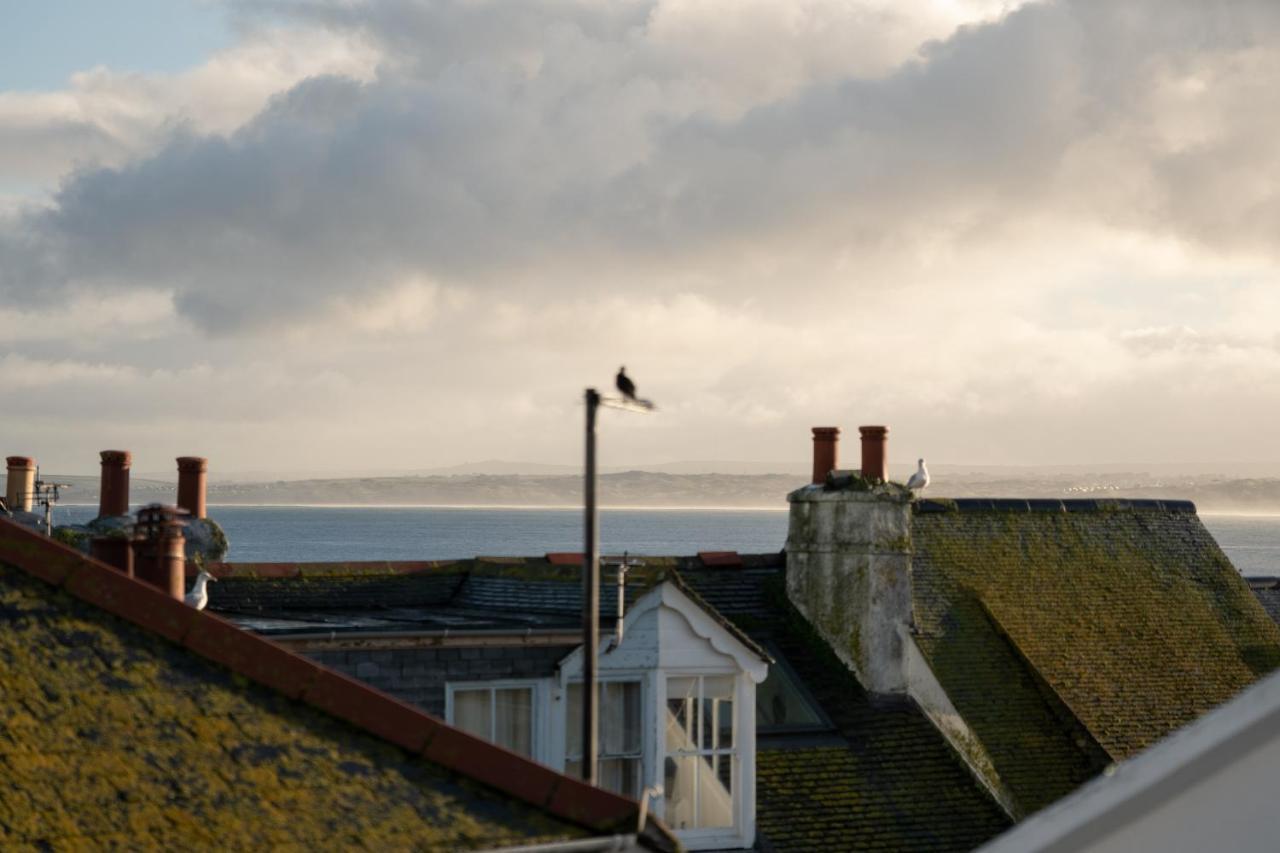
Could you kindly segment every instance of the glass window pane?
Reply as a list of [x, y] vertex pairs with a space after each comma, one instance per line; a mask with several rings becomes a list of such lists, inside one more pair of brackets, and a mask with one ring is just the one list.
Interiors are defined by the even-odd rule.
[[601, 754], [619, 755], [639, 752], [642, 735], [640, 721], [640, 682], [606, 682], [601, 685]]
[[756, 688], [756, 722], [759, 727], [799, 726], [805, 727], [823, 725], [823, 721], [802, 695], [784, 666], [778, 664], [769, 667], [767, 678]]
[[494, 741], [500, 745], [525, 756], [532, 757], [532, 698], [533, 690], [529, 688], [508, 688], [494, 690]]
[[609, 758], [599, 761], [599, 772], [600, 786], [619, 794], [633, 798], [638, 798], [641, 792], [640, 779], [640, 758]]
[[490, 691], [486, 688], [473, 690], [456, 690], [453, 695], [453, 724], [459, 728], [486, 740], [492, 740]]
[[669, 678], [667, 684], [666, 743], [667, 751], [689, 751], [697, 748], [696, 737], [696, 714], [698, 678]]
[[731, 675], [723, 677], [707, 677], [703, 679], [703, 707], [701, 748], [706, 749], [726, 749], [734, 747], [734, 716], [733, 711], [734, 679]]
[[580, 758], [582, 751], [582, 728], [583, 724], [582, 693], [582, 684], [569, 684], [566, 696], [566, 723], [565, 738], [566, 756], [572, 758]]
[[665, 803], [664, 820], [672, 829], [678, 830], [698, 827], [696, 812], [695, 789], [698, 757], [694, 756], [669, 756], [665, 759], [664, 786]]
[[698, 827], [720, 827], [733, 825], [732, 768], [733, 755], [704, 755], [699, 758], [697, 788], [698, 798]]

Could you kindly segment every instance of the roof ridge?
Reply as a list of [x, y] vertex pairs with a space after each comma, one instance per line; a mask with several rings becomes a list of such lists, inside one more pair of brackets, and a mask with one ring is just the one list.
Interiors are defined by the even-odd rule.
[[912, 503], [912, 510], [918, 514], [926, 514], [952, 512], [978, 512], [983, 511], [1064, 513], [1069, 512], [1149, 511], [1196, 514], [1197, 510], [1193, 501], [1138, 498], [989, 498], [966, 497], [962, 498], [930, 498], [918, 499]]
[[[198, 611], [149, 584], [128, 576], [100, 561], [6, 519], [0, 518], [0, 560], [77, 598], [181, 646], [240, 675], [362, 729], [432, 763], [482, 783], [555, 816], [588, 829], [614, 831], [638, 817], [640, 804], [611, 792], [594, 787], [455, 728], [420, 709], [319, 664], [206, 611]], [[651, 819], [655, 840], [674, 848], [674, 838], [664, 826]]]

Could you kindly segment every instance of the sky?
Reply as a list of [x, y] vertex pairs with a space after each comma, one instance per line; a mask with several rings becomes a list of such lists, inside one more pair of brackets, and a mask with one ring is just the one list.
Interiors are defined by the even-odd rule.
[[652, 416], [607, 410], [600, 419], [600, 461], [629, 467], [688, 459], [804, 463], [814, 424], [845, 428], [845, 459], [856, 458], [856, 425], [889, 424], [891, 460], [986, 465], [1280, 461], [1280, 117], [1280, 6], [1271, 1], [931, 0], [521, 0], [127, 0], [0, 3], [0, 451], [37, 457], [48, 472], [92, 473], [101, 448], [131, 449], [140, 470], [168, 470], [175, 455], [208, 455], [212, 471], [405, 472], [491, 458], [568, 465], [582, 458], [583, 389], [609, 387], [620, 364], [659, 408]]

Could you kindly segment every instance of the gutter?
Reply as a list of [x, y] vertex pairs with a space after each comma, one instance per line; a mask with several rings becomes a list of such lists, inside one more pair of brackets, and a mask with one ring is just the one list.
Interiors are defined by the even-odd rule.
[[636, 834], [621, 834], [612, 836], [511, 847], [494, 848], [484, 853], [595, 853], [595, 851], [640, 851], [644, 849], [639, 843]]

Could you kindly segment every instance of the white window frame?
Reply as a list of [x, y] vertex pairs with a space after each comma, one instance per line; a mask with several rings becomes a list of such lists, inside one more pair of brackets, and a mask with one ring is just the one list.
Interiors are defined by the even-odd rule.
[[[503, 679], [486, 681], [447, 682], [445, 696], [445, 720], [451, 725], [456, 725], [454, 713], [455, 693], [459, 691], [489, 690], [492, 703], [494, 690], [505, 689], [531, 689], [531, 735], [532, 759], [553, 767], [552, 752], [554, 745], [547, 729], [552, 715], [547, 713], [548, 679]], [[496, 720], [496, 714], [491, 714], [491, 721]]]
[[[732, 797], [733, 822], [731, 826], [694, 829], [672, 829], [688, 850], [727, 849], [751, 845], [754, 841], [754, 833], [745, 826], [749, 809], [752, 826], [754, 822], [756, 741], [755, 728], [754, 684], [740, 670], [724, 668], [667, 668], [657, 671], [659, 688], [654, 707], [663, 716], [655, 734], [656, 750], [662, 763], [667, 757], [666, 746], [665, 716], [667, 705], [667, 678], [732, 677], [734, 685], [735, 742], [732, 761], [733, 784]], [[665, 795], [655, 803], [655, 813], [665, 816], [666, 800]]]
[[[597, 684], [630, 682], [639, 684], [640, 720], [640, 789], [637, 794], [656, 783], [653, 778], [652, 731], [656, 723], [655, 707], [652, 701], [654, 671], [628, 671], [624, 670], [598, 674]], [[583, 680], [580, 676], [565, 678], [557, 684], [555, 702], [557, 711], [551, 715], [555, 718], [557, 761], [554, 765], [559, 772], [568, 773], [567, 766], [570, 753], [579, 751], [570, 747], [567, 729], [568, 695], [570, 685], [582, 685]], [[598, 755], [598, 761], [605, 756]]]

